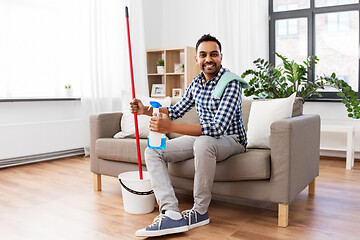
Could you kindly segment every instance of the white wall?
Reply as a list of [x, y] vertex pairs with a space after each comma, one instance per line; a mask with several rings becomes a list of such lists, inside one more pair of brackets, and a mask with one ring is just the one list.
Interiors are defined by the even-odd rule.
[[158, 0], [146, 1], [143, 1], [144, 22], [146, 43], [146, 49], [163, 48], [173, 48], [187, 46], [195, 46], [197, 40], [205, 33], [213, 33], [215, 30], [214, 18], [211, 13], [214, 11], [213, 6], [212, 1], [200, 0], [195, 1], [191, 0], [175, 1], [177, 0]]
[[54, 121], [69, 120], [77, 119], [81, 118], [81, 102], [79, 101], [40, 101], [38, 102], [0, 102], [0, 110], [1, 116], [0, 121], [0, 125], [15, 124], [25, 123], [44, 122]]

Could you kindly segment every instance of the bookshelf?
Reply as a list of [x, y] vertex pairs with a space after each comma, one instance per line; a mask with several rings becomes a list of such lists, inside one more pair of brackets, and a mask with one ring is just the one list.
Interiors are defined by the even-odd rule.
[[[196, 51], [194, 47], [186, 47], [182, 48], [160, 49], [155, 49], [147, 50], [147, 60], [149, 96], [156, 97], [152, 95], [152, 89], [154, 84], [163, 84], [165, 91], [165, 96], [176, 97], [173, 94], [173, 89], [181, 89], [181, 93], [183, 94], [186, 88], [191, 82], [196, 75], [200, 73], [200, 71], [196, 64], [195, 59]], [[156, 61], [163, 58], [164, 62], [164, 73], [158, 73], [157, 70]], [[184, 64], [183, 72], [175, 72], [175, 64]]]

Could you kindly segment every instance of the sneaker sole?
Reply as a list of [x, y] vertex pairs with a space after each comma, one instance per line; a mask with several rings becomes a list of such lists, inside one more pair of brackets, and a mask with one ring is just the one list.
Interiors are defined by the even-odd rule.
[[168, 229], [166, 229], [154, 231], [141, 231], [141, 230], [136, 232], [136, 236], [141, 237], [150, 237], [161, 236], [165, 235], [178, 233], [185, 232], [189, 230], [189, 228], [188, 226], [185, 226], [181, 227], [174, 228]]
[[207, 219], [207, 220], [202, 221], [195, 224], [193, 224], [189, 225], [189, 230], [194, 228], [203, 226], [209, 224], [210, 220], [211, 219]]

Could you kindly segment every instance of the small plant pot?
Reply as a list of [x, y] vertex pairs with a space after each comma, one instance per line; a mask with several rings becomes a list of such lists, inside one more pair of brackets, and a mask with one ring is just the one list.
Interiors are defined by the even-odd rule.
[[65, 97], [70, 97], [68, 98], [73, 97], [73, 89], [69, 88], [67, 88], [63, 91], [65, 91]]
[[164, 73], [164, 66], [157, 66], [157, 73], [162, 74]]

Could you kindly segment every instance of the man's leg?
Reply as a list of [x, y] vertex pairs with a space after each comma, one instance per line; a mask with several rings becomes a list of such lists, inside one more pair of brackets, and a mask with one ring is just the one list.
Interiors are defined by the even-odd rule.
[[244, 152], [245, 148], [237, 141], [235, 136], [223, 136], [222, 138], [218, 139], [208, 136], [201, 136], [195, 140], [194, 147], [194, 162], [195, 166], [194, 187], [194, 206], [192, 210], [184, 211], [184, 216], [191, 228], [204, 225], [208, 223], [209, 219], [207, 211], [211, 200], [211, 191], [215, 174], [216, 166], [216, 162], [222, 161], [231, 156], [237, 154]]
[[165, 149], [161, 150], [156, 150], [148, 148], [145, 151], [145, 156], [146, 164], [149, 174], [154, 193], [158, 203], [160, 211], [165, 210], [170, 210], [179, 211], [178, 205], [178, 201], [175, 194], [169, 175], [167, 166], [167, 162], [176, 162], [185, 160], [193, 157], [193, 145], [196, 137], [186, 136], [177, 138], [167, 141]]
[[147, 227], [136, 232], [136, 236], [159, 236], [187, 231], [189, 228], [185, 220], [179, 212], [178, 203], [169, 175], [167, 167], [167, 162], [175, 162], [185, 160], [193, 157], [193, 144], [196, 138], [197, 137], [184, 136], [167, 142], [167, 147], [163, 150], [156, 150], [148, 148], [145, 151], [145, 158], [153, 190], [156, 198], [159, 205], [160, 215], [156, 217], [153, 223]]

